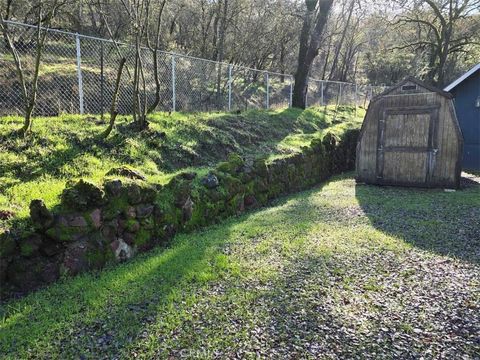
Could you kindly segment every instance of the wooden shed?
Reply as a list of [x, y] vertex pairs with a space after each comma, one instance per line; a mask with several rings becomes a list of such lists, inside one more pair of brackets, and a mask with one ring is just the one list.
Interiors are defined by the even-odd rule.
[[408, 78], [372, 100], [363, 123], [357, 146], [356, 168], [358, 181], [372, 184], [429, 187], [459, 188], [463, 147], [463, 138], [456, 116], [451, 94], [428, 85], [414, 78]]

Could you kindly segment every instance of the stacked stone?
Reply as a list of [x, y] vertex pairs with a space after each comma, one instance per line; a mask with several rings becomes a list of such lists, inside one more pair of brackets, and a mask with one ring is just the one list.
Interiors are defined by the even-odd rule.
[[25, 292], [56, 280], [62, 275], [75, 275], [88, 270], [100, 269], [110, 262], [121, 262], [129, 259], [138, 253], [147, 251], [158, 245], [166, 244], [177, 231], [190, 231], [267, 204], [271, 200], [285, 194], [308, 188], [334, 174], [353, 168], [358, 130], [347, 131], [341, 138], [329, 133], [322, 140], [315, 140], [300, 153], [270, 162], [265, 159], [244, 159], [232, 153], [226, 161], [221, 163], [207, 174], [200, 176], [193, 172], [185, 172], [174, 177], [164, 186], [148, 184], [144, 175], [134, 169], [124, 167], [112, 169], [101, 187], [84, 180], [68, 185], [62, 195], [60, 207], [52, 213], [41, 200], [33, 200], [30, 206], [31, 221], [35, 231], [28, 236], [18, 239], [7, 233], [0, 237], [0, 279], [4, 292], [20, 291]]

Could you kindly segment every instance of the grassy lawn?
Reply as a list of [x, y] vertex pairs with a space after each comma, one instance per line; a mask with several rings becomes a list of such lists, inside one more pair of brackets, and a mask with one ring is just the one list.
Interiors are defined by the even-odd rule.
[[[126, 164], [145, 172], [149, 182], [162, 184], [179, 171], [193, 168], [198, 169], [214, 165], [224, 160], [231, 151], [246, 156], [288, 156], [298, 151], [316, 137], [322, 136], [322, 130], [342, 131], [347, 128], [358, 127], [365, 113], [364, 109], [358, 109], [356, 118], [354, 107], [339, 108], [336, 114], [334, 107], [324, 108], [311, 108], [305, 111], [290, 109], [266, 111], [249, 111], [238, 114], [221, 112], [215, 113], [159, 113], [150, 117], [150, 130], [139, 133], [129, 127], [131, 119], [127, 117], [119, 117], [116, 129], [105, 142], [97, 138], [108, 125], [91, 116], [66, 115], [59, 117], [34, 119], [33, 134], [25, 140], [11, 135], [13, 131], [21, 127], [22, 120], [17, 117], [0, 118], [0, 209], [14, 213], [14, 221], [21, 223], [28, 215], [28, 205], [32, 199], [42, 198], [50, 209], [59, 203], [59, 196], [67, 181], [83, 178], [96, 182], [101, 180], [110, 168]], [[0, 220], [0, 229], [12, 227], [12, 220], [7, 222]]]
[[356, 184], [349, 174], [306, 192], [279, 200], [270, 207], [228, 221], [200, 232], [177, 236], [167, 249], [159, 249], [114, 268], [66, 280], [24, 298], [3, 304], [0, 311], [0, 352], [6, 358], [163, 358], [180, 356], [207, 358], [336, 358], [474, 358], [479, 355], [480, 308], [480, 178], [472, 177], [463, 190], [451, 193], [435, 190], [377, 187]]

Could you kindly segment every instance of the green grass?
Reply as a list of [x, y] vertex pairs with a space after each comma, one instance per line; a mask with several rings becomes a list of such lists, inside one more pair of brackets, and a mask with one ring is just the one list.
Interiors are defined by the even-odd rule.
[[0, 229], [10, 227], [13, 221], [21, 225], [28, 215], [28, 205], [32, 199], [42, 198], [50, 209], [59, 204], [59, 196], [67, 181], [82, 178], [99, 182], [112, 167], [128, 164], [146, 173], [149, 182], [164, 184], [176, 173], [182, 170], [200, 169], [212, 166], [221, 161], [232, 151], [245, 156], [287, 156], [298, 151], [324, 130], [342, 131], [349, 127], [358, 127], [365, 111], [359, 108], [356, 118], [353, 108], [340, 108], [336, 116], [333, 108], [311, 109], [304, 111], [294, 109], [263, 111], [248, 111], [240, 114], [220, 113], [159, 113], [150, 117], [150, 130], [142, 133], [133, 132], [128, 126], [131, 119], [127, 117], [119, 117], [116, 128], [107, 141], [101, 141], [96, 137], [106, 128], [106, 124], [91, 116], [63, 115], [58, 117], [33, 119], [33, 135], [25, 139], [12, 136], [12, 132], [21, 126], [22, 119], [15, 117], [0, 118], [0, 210], [9, 210], [15, 214], [14, 220], [0, 224]]
[[[379, 346], [395, 358], [395, 353], [386, 336], [368, 342], [383, 327], [396, 327], [400, 341], [402, 334], [412, 335], [413, 328], [431, 329], [438, 316], [425, 313], [432, 302], [448, 310], [460, 295], [471, 296], [460, 304], [476, 303], [475, 291], [480, 285], [474, 274], [479, 271], [479, 247], [478, 210], [480, 206], [480, 185], [452, 193], [441, 191], [356, 185], [351, 177], [344, 175], [310, 191], [276, 201], [272, 207], [229, 220], [200, 232], [177, 236], [166, 250], [158, 249], [119, 266], [69, 279], [21, 299], [9, 301], [0, 307], [0, 350], [5, 358], [96, 358], [103, 357], [144, 358], [177, 356], [187, 349], [191, 353], [211, 358], [215, 351], [226, 357], [256, 358], [256, 354], [277, 354], [279, 358], [294, 354], [301, 356], [311, 343], [326, 341], [325, 335], [346, 327], [362, 342], [351, 342], [346, 338], [330, 337], [324, 346], [337, 346], [336, 351], [346, 351], [353, 346], [352, 352], [343, 353], [346, 358], [379, 351]], [[426, 346], [434, 350], [445, 341], [432, 330]], [[449, 290], [455, 284], [461, 287], [461, 292], [440, 297], [444, 281]], [[471, 355], [475, 353], [474, 345], [466, 345], [457, 350]], [[453, 271], [441, 275], [437, 272], [451, 263]], [[411, 347], [423, 346], [420, 340]], [[435, 271], [433, 279], [425, 276]], [[456, 316], [463, 317], [463, 307]], [[457, 279], [454, 271], [462, 272]]]

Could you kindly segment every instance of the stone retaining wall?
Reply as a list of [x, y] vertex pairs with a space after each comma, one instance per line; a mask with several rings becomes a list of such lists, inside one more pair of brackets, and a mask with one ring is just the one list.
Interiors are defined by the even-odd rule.
[[358, 130], [348, 130], [340, 137], [329, 133], [321, 140], [315, 140], [299, 154], [267, 163], [265, 159], [248, 160], [231, 153], [227, 162], [221, 163], [206, 175], [200, 176], [195, 173], [183, 173], [176, 176], [166, 186], [155, 186], [147, 182], [141, 175], [127, 168], [113, 169], [100, 186], [81, 180], [74, 184], [69, 184], [63, 192], [59, 209], [52, 212], [46, 208], [42, 200], [33, 200], [30, 206], [31, 220], [35, 229], [34, 233], [19, 240], [10, 235], [3, 235], [0, 239], [0, 279], [3, 294], [24, 293], [53, 282], [62, 276], [72, 276], [88, 270], [100, 269], [108, 263], [125, 261], [139, 253], [167, 243], [178, 231], [189, 231], [215, 223], [227, 217], [266, 205], [268, 201], [282, 195], [305, 189], [343, 171], [353, 169], [355, 161], [355, 151], [358, 135]]

